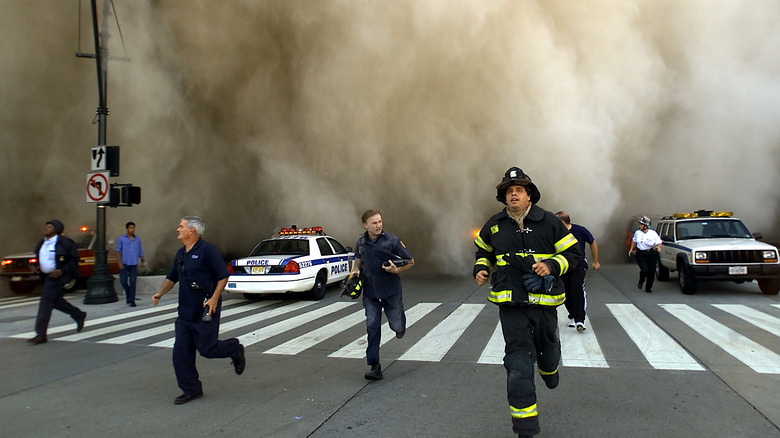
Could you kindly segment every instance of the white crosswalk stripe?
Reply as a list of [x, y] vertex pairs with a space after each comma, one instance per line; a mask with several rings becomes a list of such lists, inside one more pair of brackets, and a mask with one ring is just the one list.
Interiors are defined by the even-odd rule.
[[780, 374], [780, 355], [779, 355], [696, 310], [686, 305], [672, 304], [660, 305], [665, 310], [686, 324], [701, 335], [718, 345], [734, 357], [757, 372], [764, 373]]
[[449, 315], [445, 319], [402, 355], [398, 360], [406, 360], [436, 362], [440, 361], [485, 306], [484, 304], [462, 304]]
[[643, 354], [650, 364], [656, 369], [673, 370], [705, 370], [702, 366], [685, 351], [680, 345], [636, 307], [632, 304], [607, 304], [608, 308]]
[[[364, 359], [367, 342], [364, 311], [359, 302], [341, 301], [325, 304], [313, 301], [248, 301], [232, 299], [223, 303], [220, 327], [221, 338], [236, 337], [247, 347], [272, 338], [271, 345], [264, 343], [262, 353], [270, 355], [297, 355], [309, 349], [334, 350], [326, 357]], [[618, 324], [611, 324], [610, 334], [604, 331], [604, 311], [594, 327], [586, 317], [586, 331], [578, 331], [569, 327], [565, 307], [559, 306], [558, 311], [563, 367], [606, 368], [634, 363], [655, 369], [696, 371], [706, 369], [680, 343], [632, 303], [606, 303], [605, 308]], [[458, 346], [457, 357], [472, 357], [477, 364], [503, 364], [504, 344], [501, 326], [494, 313], [485, 311], [486, 304], [417, 303], [406, 310], [407, 326], [411, 335], [399, 341], [386, 322], [381, 326], [381, 346], [393, 341], [393, 348], [382, 356], [390, 360], [432, 362], [443, 361]], [[758, 373], [780, 374], [780, 357], [776, 343], [761, 344], [755, 341], [780, 336], [780, 319], [773, 314], [780, 305], [753, 307], [741, 304], [714, 304], [710, 305], [658, 304], [664, 311], [684, 324], [679, 326], [696, 333]], [[134, 309], [118, 309], [119, 313], [88, 320], [84, 331], [75, 334], [75, 324], [70, 321], [49, 328], [49, 341], [91, 341], [103, 344], [128, 344], [170, 348], [175, 341], [173, 323], [176, 317], [176, 302], [164, 305]], [[21, 305], [36, 306], [37, 299], [15, 299], [0, 300], [0, 309], [16, 309]], [[755, 327], [767, 333], [749, 337], [737, 331]], [[7, 336], [13, 338], [31, 338], [34, 331]], [[477, 321], [480, 329], [469, 331], [469, 339], [463, 336]], [[620, 357], [621, 350], [631, 350], [629, 342], [637, 349]], [[730, 318], [727, 326], [714, 318]], [[624, 348], [616, 349], [614, 342], [621, 342]], [[614, 326], [621, 329], [616, 341]], [[423, 321], [424, 332], [416, 330]], [[602, 345], [610, 346], [605, 355]]]
[[559, 336], [561, 343], [562, 362], [563, 366], [580, 367], [605, 368], [609, 366], [603, 354], [599, 343], [593, 330], [592, 330], [590, 321], [586, 315], [585, 322], [587, 329], [584, 331], [578, 331], [572, 328], [568, 327], [569, 320], [565, 306], [558, 306]]
[[[329, 355], [328, 357], [349, 358], [355, 358], [360, 359], [366, 356], [365, 352], [367, 344], [367, 335], [364, 335], [348, 345]], [[407, 322], [407, 329], [413, 325], [422, 318], [440, 305], [439, 303], [419, 303], [405, 311]], [[395, 335], [393, 331], [389, 328], [389, 324], [385, 322], [382, 326], [380, 338], [380, 347], [392, 339]]]

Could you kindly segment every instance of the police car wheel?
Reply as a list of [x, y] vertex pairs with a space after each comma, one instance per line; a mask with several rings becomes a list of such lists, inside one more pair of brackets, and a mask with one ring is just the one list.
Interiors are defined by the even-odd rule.
[[310, 299], [315, 300], [320, 300], [324, 297], [326, 290], [327, 286], [326, 281], [326, 276], [324, 272], [318, 273], [313, 287], [309, 293]]

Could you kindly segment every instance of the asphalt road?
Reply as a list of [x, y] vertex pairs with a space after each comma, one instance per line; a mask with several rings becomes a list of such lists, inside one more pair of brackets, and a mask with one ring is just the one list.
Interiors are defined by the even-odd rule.
[[[360, 304], [342, 299], [333, 287], [321, 302], [270, 299], [252, 303], [239, 296], [227, 296], [223, 307], [222, 338], [238, 336], [246, 346], [248, 366], [243, 376], [236, 376], [229, 360], [197, 359], [206, 396], [181, 407], [172, 404], [179, 391], [172, 371], [170, 347], [176, 295], [168, 294], [156, 309], [145, 294], [135, 309], [121, 304], [82, 305], [83, 290], [68, 298], [89, 313], [85, 330], [76, 336], [74, 323], [59, 311], [53, 315], [48, 343], [33, 347], [24, 341], [31, 333], [37, 305], [36, 296], [0, 298], [0, 360], [4, 377], [0, 382], [1, 437], [142, 436], [339, 437], [347, 436], [404, 437], [513, 437], [505, 392], [505, 372], [501, 363], [501, 342], [496, 343], [497, 308], [486, 301], [487, 287], [478, 288], [472, 279], [404, 276], [404, 299], [411, 324], [402, 340], [388, 337], [381, 350], [385, 380], [370, 383], [362, 377], [367, 368], [359, 343], [365, 332]], [[560, 332], [564, 352], [560, 387], [550, 391], [537, 379], [542, 437], [780, 436], [780, 298], [762, 295], [755, 284], [703, 283], [697, 295], [683, 296], [674, 282], [657, 283], [651, 295], [636, 289], [636, 265], [608, 265], [588, 275], [588, 330], [579, 333], [568, 327], [562, 313]]]

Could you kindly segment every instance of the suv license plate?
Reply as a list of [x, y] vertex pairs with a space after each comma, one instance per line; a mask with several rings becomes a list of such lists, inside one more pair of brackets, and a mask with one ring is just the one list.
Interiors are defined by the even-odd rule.
[[252, 266], [251, 270], [251, 274], [265, 274], [266, 270], [266, 266]]
[[746, 266], [731, 266], [733, 267], [729, 267], [729, 275], [747, 275], [748, 271]]

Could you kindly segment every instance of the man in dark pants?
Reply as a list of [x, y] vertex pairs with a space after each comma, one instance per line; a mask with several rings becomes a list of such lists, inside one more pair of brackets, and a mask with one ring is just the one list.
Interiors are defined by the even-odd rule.
[[[365, 375], [366, 380], [381, 380], [383, 376], [379, 359], [379, 350], [381, 338], [382, 309], [384, 309], [390, 327], [399, 339], [405, 335], [406, 321], [402, 299], [402, 288], [399, 274], [411, 268], [414, 264], [414, 260], [404, 244], [398, 237], [383, 230], [381, 211], [375, 210], [368, 210], [361, 215], [365, 233], [357, 240], [352, 274], [363, 273], [363, 304], [365, 309], [368, 341], [366, 352], [367, 363], [371, 368]], [[398, 262], [401, 266], [397, 266], [394, 261]]]
[[139, 259], [142, 267], [145, 266], [145, 261], [144, 252], [142, 247], [141, 238], [135, 235], [135, 230], [136, 226], [134, 222], [126, 222], [126, 235], [122, 235], [117, 239], [116, 250], [120, 274], [120, 282], [125, 292], [127, 304], [132, 307], [136, 307], [136, 288], [137, 270]]
[[592, 265], [594, 270], [598, 270], [600, 266], [598, 246], [595, 239], [588, 229], [583, 226], [572, 223], [569, 214], [565, 211], [560, 211], [555, 214], [572, 234], [577, 239], [582, 257], [580, 261], [575, 267], [571, 267], [567, 273], [561, 276], [564, 282], [566, 298], [564, 305], [569, 313], [569, 327], [576, 327], [576, 331], [584, 331], [586, 328], [584, 323], [586, 314], [587, 304], [587, 294], [585, 290], [585, 283], [586, 273], [588, 269], [588, 261], [585, 257], [585, 245], [589, 244], [594, 261]]
[[80, 275], [78, 263], [79, 256], [76, 244], [70, 239], [62, 235], [65, 226], [58, 220], [52, 220], [46, 223], [44, 231], [44, 237], [36, 246], [34, 252], [38, 258], [40, 271], [44, 281], [44, 285], [39, 304], [35, 325], [36, 336], [27, 341], [33, 344], [41, 344], [47, 342], [47, 330], [53, 308], [68, 314], [76, 321], [76, 329], [78, 333], [83, 329], [86, 313], [69, 303], [63, 296], [66, 289], [71, 289]]
[[534, 376], [534, 361], [538, 362], [538, 370], [548, 389], [556, 388], [559, 382], [560, 344], [557, 334], [557, 306], [563, 304], [565, 297], [564, 289], [560, 276], [580, 261], [580, 254], [576, 239], [552, 213], [537, 206], [541, 194], [528, 175], [517, 167], [511, 167], [496, 187], [496, 199], [506, 205], [504, 209], [490, 218], [481, 229], [475, 241], [477, 248], [473, 275], [480, 286], [486, 283], [492, 270], [492, 288], [488, 299], [499, 306], [499, 316], [505, 342], [504, 366], [507, 372], [507, 395], [514, 432], [523, 438], [538, 434], [540, 430]]
[[179, 281], [179, 297], [178, 316], [175, 322], [175, 341], [173, 349], [173, 363], [178, 385], [184, 392], [174, 400], [175, 404], [183, 404], [203, 396], [202, 387], [196, 365], [196, 351], [206, 358], [232, 358], [235, 371], [239, 375], [243, 373], [246, 365], [244, 348], [235, 337], [222, 341], [218, 340], [221, 303], [221, 295], [227, 282], [229, 274], [218, 248], [200, 238], [206, 227], [200, 218], [192, 216], [182, 218], [177, 229], [178, 239], [185, 245], [177, 251], [171, 268], [158, 291], [152, 296], [152, 303], [156, 306], [163, 295], [172, 289], [175, 284]]

